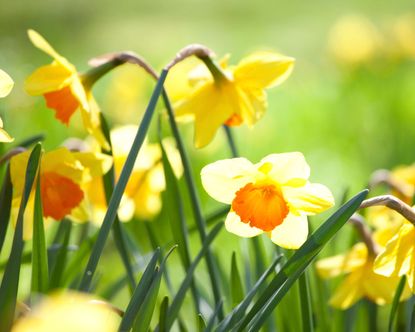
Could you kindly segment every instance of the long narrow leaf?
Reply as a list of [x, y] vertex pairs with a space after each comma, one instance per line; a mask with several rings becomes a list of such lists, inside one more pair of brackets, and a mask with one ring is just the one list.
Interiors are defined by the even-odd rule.
[[16, 304], [17, 295], [20, 272], [21, 259], [24, 245], [23, 236], [23, 222], [24, 212], [37, 174], [41, 156], [41, 145], [39, 142], [33, 149], [30, 155], [26, 171], [25, 178], [24, 188], [18, 214], [11, 252], [5, 270], [0, 288], [0, 331], [9, 331], [13, 321]]
[[392, 332], [393, 330], [394, 322], [396, 315], [400, 299], [406, 284], [406, 277], [404, 274], [401, 278], [396, 290], [392, 304], [392, 305], [389, 317], [388, 332]]
[[243, 286], [236, 260], [236, 256], [235, 252], [232, 253], [231, 264], [231, 283], [230, 281], [231, 289], [231, 299], [232, 307], [234, 307], [243, 300], [244, 296], [244, 293]]
[[303, 331], [313, 332], [314, 330], [313, 316], [311, 299], [308, 278], [305, 272], [299, 277], [299, 283], [300, 303], [301, 307], [302, 321]]
[[169, 301], [169, 297], [167, 296], [165, 296], [160, 306], [159, 323], [159, 331], [162, 332], [167, 332], [166, 323], [166, 318], [168, 309]]
[[111, 228], [116, 217], [118, 208], [123, 194], [132, 171], [139, 151], [143, 143], [149, 127], [158, 99], [168, 72], [167, 70], [163, 70], [159, 78], [156, 86], [154, 90], [147, 108], [139, 127], [126, 161], [121, 172], [119, 179], [115, 187], [108, 205], [108, 208], [99, 232], [98, 238], [94, 246], [82, 278], [79, 289], [85, 291], [89, 291], [92, 279], [95, 272]]

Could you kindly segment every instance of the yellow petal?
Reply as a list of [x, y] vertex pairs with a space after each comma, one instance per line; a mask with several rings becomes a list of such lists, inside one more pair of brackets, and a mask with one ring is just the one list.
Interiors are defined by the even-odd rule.
[[335, 291], [329, 302], [331, 306], [344, 310], [350, 307], [363, 297], [362, 277], [364, 268], [363, 267], [358, 270], [350, 274], [341, 284]]
[[11, 158], [10, 163], [10, 172], [11, 180], [13, 187], [13, 198], [18, 198], [22, 196], [24, 186], [25, 176], [27, 166], [30, 154], [30, 151], [26, 151], [16, 155]]
[[53, 64], [46, 65], [39, 68], [28, 77], [25, 81], [25, 91], [29, 94], [35, 96], [44, 94], [50, 92], [60, 90], [72, 83], [74, 77], [74, 73], [64, 66], [56, 62], [51, 63]]
[[301, 186], [305, 185], [310, 174], [310, 168], [306, 162], [303, 154], [299, 152], [292, 152], [288, 153], [274, 154], [269, 155], [264, 158], [258, 164], [254, 165], [259, 169], [265, 164], [272, 166], [273, 167], [266, 167], [270, 169], [267, 172], [268, 176], [278, 183], [279, 185], [294, 186]]
[[207, 193], [217, 201], [227, 204], [231, 204], [236, 192], [245, 185], [255, 180], [252, 175], [254, 171], [254, 166], [250, 161], [244, 158], [235, 158], [231, 159], [222, 160], [206, 165], [201, 171], [201, 176], [202, 184]]
[[285, 186], [281, 187], [284, 197], [287, 202], [290, 209], [293, 213], [304, 213], [310, 215], [322, 212], [334, 205], [334, 199], [332, 194], [329, 189], [325, 186], [320, 184], [312, 183], [308, 183], [301, 187], [293, 187]]
[[231, 211], [230, 211], [227, 216], [227, 217], [225, 221], [225, 227], [227, 231], [242, 237], [247, 237], [247, 238], [256, 236], [263, 233], [263, 231], [262, 230], [255, 227], [251, 227], [249, 224], [245, 223], [242, 222], [239, 217], [235, 212]]
[[292, 71], [295, 61], [293, 58], [285, 56], [272, 52], [257, 52], [245, 58], [238, 64], [234, 70], [234, 78], [238, 85], [243, 85], [244, 87], [255, 88], [268, 88], [280, 84], [288, 78]]
[[83, 178], [84, 168], [80, 162], [75, 158], [74, 154], [64, 147], [62, 147], [46, 153], [42, 156], [41, 172], [55, 172], [74, 181], [76, 183], [80, 183]]
[[13, 142], [14, 140], [14, 138], [9, 135], [4, 129], [0, 128], [0, 142]]
[[11, 91], [14, 85], [14, 83], [10, 76], [7, 73], [0, 69], [0, 98], [6, 97]]
[[246, 89], [238, 88], [239, 98], [239, 111], [244, 123], [251, 127], [263, 116], [267, 107], [267, 98], [265, 90], [261, 89], [253, 88]]
[[327, 279], [335, 277], [344, 273], [345, 259], [345, 255], [338, 255], [334, 256], [322, 259], [316, 262], [316, 268], [318, 273], [321, 278]]
[[84, 152], [73, 152], [72, 155], [83, 165], [87, 172], [87, 174], [83, 181], [87, 181], [94, 177], [98, 177], [103, 175], [108, 172], [112, 165], [112, 160], [111, 156], [102, 153]]
[[273, 230], [270, 235], [272, 242], [273, 242], [281, 247], [288, 249], [297, 249], [306, 241], [308, 234], [308, 224], [307, 217], [302, 215], [298, 216], [291, 213], [289, 213], [282, 223]]

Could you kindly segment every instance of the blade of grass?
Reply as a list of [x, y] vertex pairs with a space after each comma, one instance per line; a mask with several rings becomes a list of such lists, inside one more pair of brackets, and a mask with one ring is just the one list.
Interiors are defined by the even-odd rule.
[[34, 144], [45, 140], [45, 135], [43, 134], [38, 134], [24, 140], [20, 142], [15, 144], [16, 147], [23, 147], [27, 148]]
[[10, 167], [8, 164], [6, 171], [5, 178], [4, 176], [2, 188], [0, 194], [0, 212], [1, 210], [0, 217], [0, 254], [2, 249], [6, 235], [10, 219], [11, 208], [12, 200], [12, 186], [10, 176]]
[[[191, 165], [187, 154], [179, 131], [177, 125], [172, 107], [166, 91], [163, 89], [163, 99], [166, 108], [171, 129], [176, 142], [179, 153], [180, 154], [184, 170], [184, 175], [189, 193], [194, 216], [200, 238], [203, 243], [206, 238], [206, 222], [202, 214], [201, 203], [197, 191], [195, 182], [192, 173]], [[214, 258], [209, 248], [207, 249], [205, 256], [207, 267], [216, 306], [221, 300], [221, 295], [219, 279], [219, 275]], [[222, 320], [224, 316], [222, 307], [219, 311], [218, 316]]]
[[98, 238], [94, 245], [91, 255], [81, 281], [79, 289], [82, 291], [89, 291], [92, 279], [97, 267], [98, 263], [114, 221], [116, 217], [118, 208], [123, 194], [132, 171], [139, 151], [143, 143], [151, 121], [159, 96], [163, 89], [162, 88], [168, 72], [167, 70], [163, 70], [158, 80], [145, 113], [139, 127], [126, 161], [121, 172], [119, 179], [115, 187], [108, 205], [108, 208], [99, 232]]
[[214, 325], [215, 321], [218, 316], [218, 312], [219, 312], [221, 307], [223, 304], [222, 300], [215, 309], [215, 310], [209, 320], [207, 326], [205, 330], [205, 332], [209, 332], [213, 330]]
[[403, 292], [404, 288], [406, 284], [406, 277], [404, 274], [401, 278], [396, 290], [393, 300], [389, 317], [388, 330], [389, 332], [393, 332], [394, 320], [396, 316], [397, 311], [401, 296]]
[[45, 293], [47, 290], [49, 282], [48, 262], [43, 217], [43, 212], [40, 187], [40, 174], [37, 179], [34, 208], [33, 225], [32, 261], [32, 274], [31, 287], [32, 293]]
[[160, 251], [158, 248], [155, 252], [148, 264], [138, 284], [133, 293], [124, 315], [121, 321], [118, 332], [123, 332], [130, 331], [131, 327], [133, 326], [134, 320], [141, 306], [144, 301], [145, 297], [152, 282], [156, 275], [156, 265], [160, 255]]
[[198, 320], [197, 318], [198, 324], [198, 331], [200, 332], [204, 332], [206, 328], [206, 323], [202, 315], [200, 314], [198, 314]]
[[300, 300], [302, 319], [302, 326], [303, 331], [307, 331], [312, 332], [314, 331], [314, 327], [312, 307], [308, 277], [305, 271], [299, 278], [299, 284]]
[[14, 317], [20, 272], [21, 259], [24, 245], [23, 236], [23, 221], [24, 213], [36, 176], [38, 172], [41, 155], [41, 144], [37, 143], [33, 149], [30, 155], [26, 170], [24, 188], [17, 219], [10, 256], [6, 266], [2, 281], [0, 287], [0, 331], [9, 331], [11, 327]]
[[244, 298], [244, 293], [243, 286], [236, 260], [236, 256], [235, 252], [232, 253], [231, 264], [231, 279], [230, 283], [231, 287], [231, 301], [232, 307], [234, 307], [241, 302]]
[[165, 296], [160, 306], [159, 323], [158, 322], [160, 332], [166, 332], [168, 331], [166, 327], [166, 317], [168, 309], [169, 300], [169, 296]]
[[247, 314], [238, 327], [237, 331], [242, 331], [252, 320], [257, 314], [256, 323], [252, 325], [252, 330], [256, 330], [271, 313], [275, 307], [296, 280], [313, 260], [325, 245], [349, 219], [353, 213], [357, 210], [361, 203], [367, 195], [368, 191], [364, 190], [355, 196], [339, 209], [310, 236], [307, 240], [285, 264]]

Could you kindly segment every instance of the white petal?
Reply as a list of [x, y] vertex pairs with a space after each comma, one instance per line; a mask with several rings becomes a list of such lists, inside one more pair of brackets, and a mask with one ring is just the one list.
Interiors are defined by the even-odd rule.
[[255, 171], [252, 163], [248, 160], [244, 158], [234, 158], [232, 159], [220, 160], [204, 167], [201, 171], [202, 184], [207, 193], [217, 201], [227, 204], [231, 204], [236, 192], [241, 188], [250, 182], [254, 182], [253, 173]]
[[308, 234], [308, 224], [307, 217], [303, 215], [296, 216], [290, 212], [284, 220], [282, 224], [278, 226], [272, 231], [270, 235], [272, 242], [273, 242], [281, 247], [288, 249], [297, 249], [306, 241]]
[[274, 154], [269, 155], [262, 159], [260, 163], [256, 164], [256, 167], [259, 168], [265, 164], [271, 165], [270, 169], [267, 169], [267, 173], [270, 177], [281, 185], [286, 185], [297, 186], [304, 185], [310, 174], [310, 170], [309, 166], [305, 160], [304, 155], [299, 152], [292, 152], [288, 153]]
[[248, 224], [241, 221], [239, 216], [234, 212], [230, 211], [227, 216], [226, 220], [225, 221], [225, 228], [230, 232], [239, 236], [244, 237], [253, 237], [263, 233], [263, 231], [262, 230], [255, 227], [252, 227]]

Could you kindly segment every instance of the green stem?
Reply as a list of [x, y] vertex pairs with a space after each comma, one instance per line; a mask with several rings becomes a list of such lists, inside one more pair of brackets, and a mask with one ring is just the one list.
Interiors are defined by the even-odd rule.
[[232, 129], [228, 126], [227, 125], [223, 125], [223, 126], [226, 136], [232, 155], [232, 157], [235, 158], [239, 157], [239, 155], [235, 141], [232, 133]]
[[128, 181], [133, 169], [138, 153], [144, 141], [159, 97], [163, 89], [163, 84], [167, 76], [168, 70], [163, 70], [156, 85], [145, 113], [139, 127], [135, 138], [122, 170], [118, 181], [111, 196], [105, 216], [96, 241], [93, 248], [86, 268], [81, 281], [79, 289], [83, 291], [89, 291], [93, 276], [95, 272], [106, 241], [115, 219], [120, 202]]
[[83, 84], [86, 89], [90, 89], [94, 84], [97, 81], [106, 74], [110, 71], [122, 64], [125, 62], [118, 58], [115, 58], [103, 64], [96, 67], [94, 67], [90, 69], [85, 73], [80, 75]]
[[[200, 201], [197, 192], [195, 182], [193, 177], [189, 159], [185, 149], [184, 144], [177, 126], [171, 104], [167, 94], [165, 90], [163, 90], [163, 98], [168, 115], [171, 128], [174, 137], [176, 141], [183, 165], [185, 181], [186, 181], [190, 197], [192, 203], [193, 213], [202, 243], [206, 238], [205, 220], [203, 216]], [[215, 264], [214, 257], [209, 249], [207, 249], [205, 257], [215, 302], [216, 307], [221, 301], [221, 295], [217, 268]], [[223, 309], [221, 307], [218, 314], [219, 319], [222, 320], [224, 317]]]

